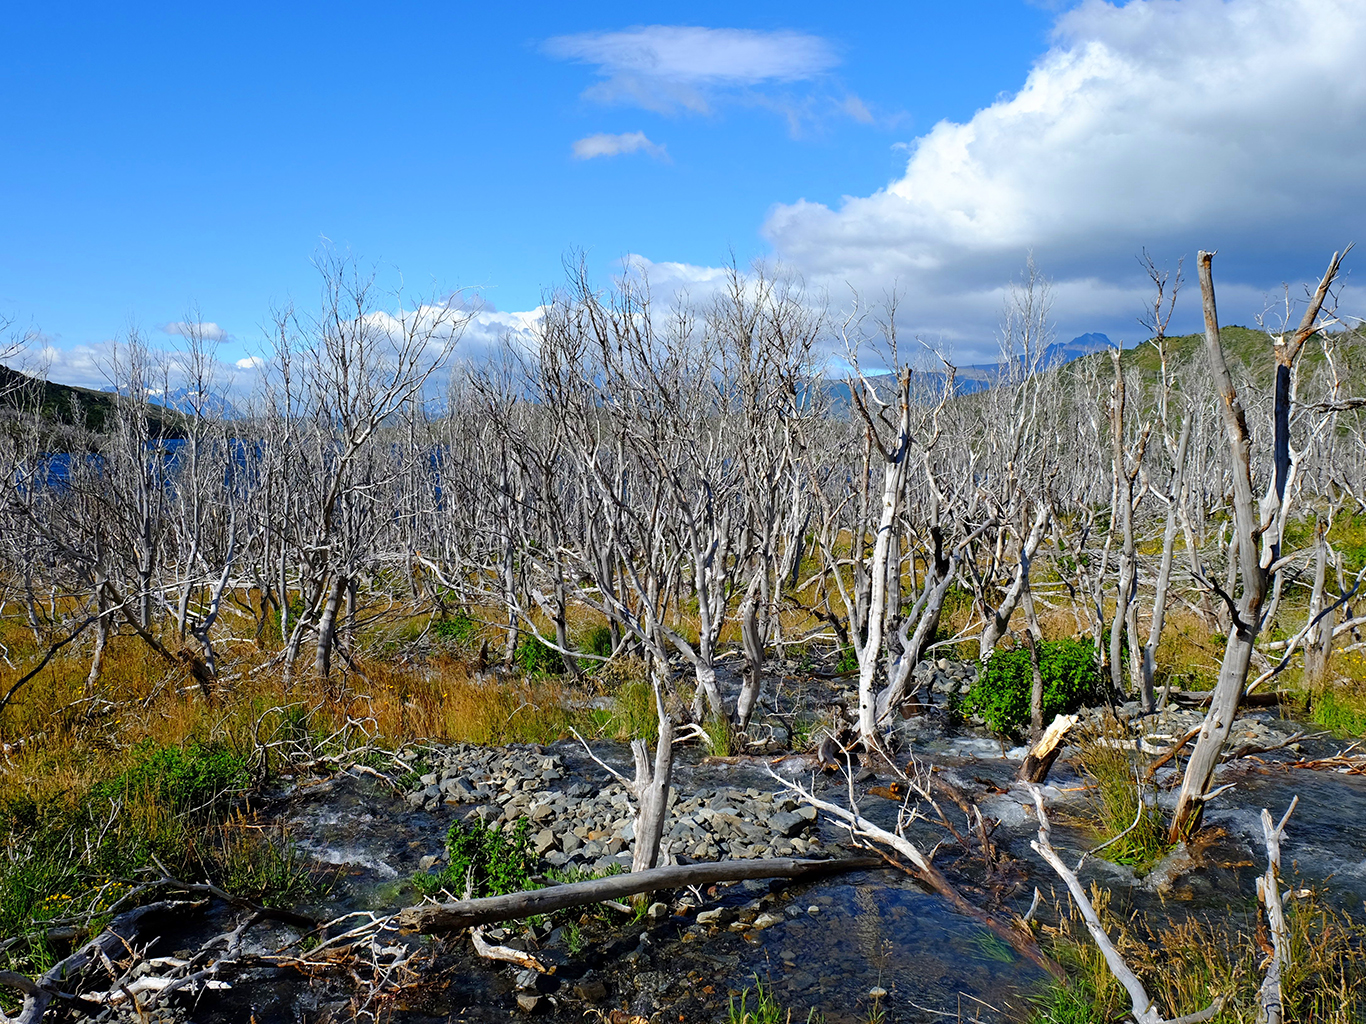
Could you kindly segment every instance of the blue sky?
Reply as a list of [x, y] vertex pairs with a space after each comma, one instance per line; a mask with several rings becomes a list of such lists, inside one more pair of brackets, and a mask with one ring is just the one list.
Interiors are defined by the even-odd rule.
[[1162, 261], [1218, 245], [1229, 319], [1250, 320], [1281, 282], [1305, 279], [1361, 229], [1366, 140], [1366, 5], [1342, 0], [1145, 0], [1064, 8], [1004, 0], [965, 3], [678, 5], [610, 4], [20, 5], [6, 13], [7, 59], [0, 66], [0, 216], [0, 313], [42, 333], [55, 378], [94, 383], [90, 354], [135, 323], [164, 345], [175, 339], [159, 330], [194, 308], [222, 331], [227, 362], [255, 349], [273, 303], [313, 303], [318, 288], [310, 259], [325, 238], [380, 266], [382, 280], [425, 293], [471, 287], [500, 311], [531, 311], [577, 248], [604, 282], [628, 253], [650, 260], [661, 287], [701, 291], [726, 259], [777, 258], [841, 303], [850, 284], [875, 297], [894, 285], [906, 294], [908, 326], [970, 361], [988, 354], [1005, 284], [1031, 249], [1054, 282], [1058, 332], [1131, 334], [1143, 292], [1133, 257], [1144, 244]]

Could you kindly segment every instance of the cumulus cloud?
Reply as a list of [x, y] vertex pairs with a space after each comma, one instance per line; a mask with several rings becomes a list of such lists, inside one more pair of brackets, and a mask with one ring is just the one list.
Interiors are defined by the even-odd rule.
[[228, 338], [228, 332], [215, 322], [203, 322], [191, 323], [182, 321], [169, 323], [162, 326], [161, 331], [171, 336], [190, 337], [197, 331], [204, 340], [215, 342], [220, 342]]
[[1359, 57], [1366, 49], [1366, 7], [1355, 0], [1134, 0], [1121, 6], [1090, 0], [1058, 17], [1052, 48], [1034, 65], [1022, 87], [962, 123], [942, 121], [913, 143], [904, 175], [870, 196], [848, 196], [835, 207], [803, 200], [774, 207], [763, 230], [777, 251], [814, 280], [878, 289], [897, 281], [926, 324], [950, 337], [978, 337], [999, 310], [999, 286], [1032, 249], [1043, 268], [1057, 277], [1058, 305], [1102, 309], [1132, 293], [1134, 311], [1143, 289], [1133, 257], [1144, 246], [1171, 259], [1199, 248], [1223, 248], [1222, 273], [1250, 296], [1320, 271], [1330, 252], [1366, 226], [1366, 80]]
[[[637, 106], [658, 113], [711, 113], [719, 100], [726, 97], [746, 99], [760, 106], [777, 108], [791, 119], [811, 104], [805, 101], [769, 96], [762, 90], [813, 82], [827, 76], [841, 62], [835, 48], [822, 37], [791, 30], [766, 31], [692, 26], [649, 25], [620, 31], [583, 33], [552, 38], [543, 45], [549, 56], [594, 66], [600, 80], [584, 92], [584, 97], [597, 102]], [[851, 96], [830, 100], [824, 107], [860, 121], [872, 118], [863, 102]]]
[[656, 159], [668, 161], [669, 157], [665, 146], [653, 142], [641, 131], [617, 134], [597, 133], [577, 140], [572, 147], [574, 158], [584, 160], [602, 157], [610, 157], [638, 152], [644, 152]]
[[265, 361], [262, 357], [253, 355], [239, 359], [234, 363], [238, 369], [246, 371], [252, 371], [260, 369], [266, 365]]

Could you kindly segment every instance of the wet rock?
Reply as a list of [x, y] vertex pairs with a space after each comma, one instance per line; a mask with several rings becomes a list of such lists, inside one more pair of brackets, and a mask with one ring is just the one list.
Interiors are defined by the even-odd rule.
[[516, 1001], [519, 1009], [527, 1013], [534, 1013], [539, 1009], [543, 1001], [542, 997], [536, 993], [528, 992], [518, 992], [516, 996]]
[[722, 926], [729, 922], [735, 914], [727, 908], [714, 908], [697, 913], [696, 921], [697, 925], [710, 926]]
[[585, 979], [574, 986], [574, 994], [583, 1001], [591, 1003], [600, 1003], [607, 998], [607, 988], [604, 982], [599, 979]]

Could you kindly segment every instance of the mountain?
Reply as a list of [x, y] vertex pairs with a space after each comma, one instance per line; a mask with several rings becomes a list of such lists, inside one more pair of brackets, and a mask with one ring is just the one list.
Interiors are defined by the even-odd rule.
[[[108, 421], [123, 398], [115, 393], [61, 384], [33, 377], [0, 364], [0, 409], [32, 410], [36, 404], [43, 420], [55, 427], [83, 426], [97, 433], [104, 431]], [[183, 433], [183, 415], [154, 403], [149, 414], [150, 428], [155, 436], [176, 437]]]

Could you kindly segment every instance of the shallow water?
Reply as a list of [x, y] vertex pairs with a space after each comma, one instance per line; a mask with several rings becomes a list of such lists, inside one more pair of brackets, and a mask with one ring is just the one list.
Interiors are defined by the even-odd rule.
[[[674, 917], [646, 931], [644, 925], [585, 926], [586, 947], [569, 958], [560, 934], [549, 937], [547, 954], [561, 963], [554, 984], [565, 992], [587, 976], [606, 982], [609, 1006], [665, 1020], [724, 1021], [728, 1002], [743, 989], [762, 983], [797, 1022], [813, 1008], [832, 1024], [867, 1019], [875, 988], [889, 1021], [1012, 1019], [1045, 976], [988, 932], [895, 872], [878, 870], [795, 886], [747, 883], [719, 889], [706, 906], [753, 907], [756, 900], [785, 920], [767, 929], [692, 935], [687, 917]], [[1130, 870], [1092, 857], [1080, 874], [1116, 889], [1120, 903], [1177, 915], [1249, 907], [1265, 860], [1259, 809], [1266, 805], [1278, 820], [1296, 793], [1301, 798], [1282, 847], [1285, 877], [1326, 890], [1331, 902], [1359, 911], [1366, 896], [1366, 778], [1272, 767], [1226, 772], [1235, 787], [1208, 810], [1205, 822], [1223, 830], [1202, 867], [1158, 892], [1153, 879], [1136, 879]], [[294, 795], [284, 816], [295, 844], [323, 863], [336, 865], [342, 882], [318, 911], [333, 914], [360, 908], [387, 912], [417, 900], [409, 881], [425, 854], [439, 853], [453, 813], [415, 811], [369, 778], [343, 779]], [[439, 953], [437, 980], [395, 1013], [395, 1021], [504, 1021], [515, 1013], [511, 971], [490, 966], [456, 946]], [[202, 1008], [198, 1020], [284, 1021], [315, 1017], [336, 997], [295, 977], [264, 972], [249, 988]], [[1015, 792], [988, 797], [983, 808], [1003, 820], [995, 838], [1031, 876], [1009, 905], [1023, 913], [1035, 883], [1046, 892], [1056, 884], [1027, 845], [1037, 828]], [[999, 746], [960, 741], [943, 743], [935, 759], [958, 780], [1009, 784], [1019, 762], [1001, 757]], [[683, 792], [719, 785], [775, 789], [762, 764], [704, 765], [692, 760], [678, 766], [675, 783]], [[1053, 842], [1072, 862], [1090, 842], [1062, 813], [1082, 806], [1081, 781], [1060, 766], [1050, 782], [1063, 794]], [[573, 746], [558, 745], [569, 775], [601, 783], [607, 774]], [[860, 804], [869, 816], [890, 828], [897, 806], [870, 796]], [[815, 779], [823, 797], [844, 803], [847, 784], [839, 778]], [[568, 999], [542, 1018], [582, 1021], [583, 1005]], [[941, 834], [920, 822], [910, 832], [928, 848]], [[625, 748], [607, 747], [599, 755], [625, 768]], [[822, 840], [837, 845], [843, 833], [829, 822], [822, 824]]]

